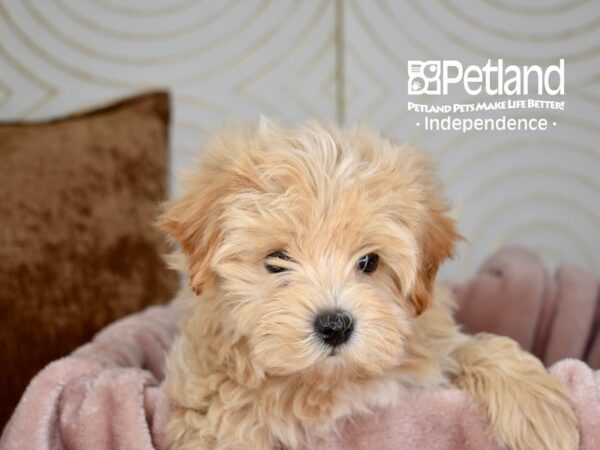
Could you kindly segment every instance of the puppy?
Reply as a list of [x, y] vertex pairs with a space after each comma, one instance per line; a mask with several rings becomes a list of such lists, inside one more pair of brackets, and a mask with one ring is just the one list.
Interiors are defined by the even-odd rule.
[[165, 388], [174, 408], [168, 431], [175, 449], [291, 449], [313, 444], [320, 434], [333, 430], [346, 416], [388, 405], [400, 390], [453, 383], [467, 392], [487, 417], [492, 438], [513, 450], [576, 450], [580, 438], [564, 385], [548, 374], [540, 362], [510, 339], [489, 335], [465, 336], [452, 320], [453, 299], [434, 283], [439, 263], [451, 256], [458, 236], [431, 162], [425, 154], [394, 144], [377, 134], [360, 129], [342, 131], [314, 123], [288, 130], [263, 120], [257, 127], [239, 126], [215, 137], [202, 152], [200, 168], [187, 179], [182, 196], [168, 204], [160, 223], [182, 247], [191, 289], [181, 295], [185, 310], [180, 333], [168, 358]]

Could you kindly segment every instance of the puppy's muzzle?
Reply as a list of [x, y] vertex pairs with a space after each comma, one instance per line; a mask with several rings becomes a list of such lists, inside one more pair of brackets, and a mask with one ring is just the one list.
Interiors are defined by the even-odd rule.
[[338, 346], [348, 341], [354, 329], [353, 318], [349, 313], [339, 310], [327, 311], [319, 314], [314, 321], [314, 329], [317, 336], [327, 345], [334, 347]]

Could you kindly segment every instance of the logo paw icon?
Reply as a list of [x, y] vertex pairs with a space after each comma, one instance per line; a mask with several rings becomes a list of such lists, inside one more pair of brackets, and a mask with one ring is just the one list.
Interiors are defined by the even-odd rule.
[[440, 95], [441, 61], [435, 61], [431, 60], [425, 61], [413, 60], [409, 60], [407, 65], [408, 75], [408, 95], [420, 95], [424, 94], [433, 95]]
[[412, 83], [411, 87], [413, 91], [418, 91], [422, 89], [423, 88], [423, 84], [421, 81], [415, 80]]

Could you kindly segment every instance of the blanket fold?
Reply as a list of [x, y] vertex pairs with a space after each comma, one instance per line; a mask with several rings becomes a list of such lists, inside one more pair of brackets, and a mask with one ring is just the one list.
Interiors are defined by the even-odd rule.
[[[167, 449], [165, 428], [169, 415], [169, 404], [159, 385], [163, 378], [163, 361], [177, 331], [178, 314], [175, 304], [151, 308], [118, 321], [106, 328], [90, 342], [70, 355], [50, 364], [32, 380], [0, 439], [0, 450], [106, 449]], [[550, 373], [564, 381], [569, 389], [582, 434], [581, 450], [600, 449], [600, 373], [591, 369], [600, 367], [600, 320], [598, 280], [590, 274], [574, 267], [563, 266], [550, 277], [534, 253], [518, 248], [509, 248], [500, 251], [485, 262], [476, 277], [464, 284], [453, 287], [459, 304], [457, 318], [469, 332], [485, 331], [510, 336], [551, 366]], [[318, 450], [414, 450], [498, 450], [487, 438], [483, 418], [462, 391], [437, 388], [403, 393], [394, 406], [369, 415], [352, 417], [344, 426], [341, 434], [329, 437], [318, 444]]]
[[595, 369], [600, 368], [600, 336], [598, 332], [600, 321], [600, 283], [594, 275], [576, 267], [564, 265], [558, 268], [554, 276], [550, 276], [536, 255], [531, 251], [518, 247], [508, 247], [501, 250], [484, 262], [476, 277], [462, 285], [453, 286], [458, 305], [457, 319], [469, 333], [486, 332], [508, 336], [516, 340], [525, 349], [533, 353], [548, 366], [564, 358], [574, 358], [582, 360]]

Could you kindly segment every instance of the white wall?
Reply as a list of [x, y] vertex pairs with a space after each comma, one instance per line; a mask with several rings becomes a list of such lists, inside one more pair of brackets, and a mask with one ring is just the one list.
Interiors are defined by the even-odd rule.
[[[525, 244], [539, 251], [548, 263], [572, 262], [600, 273], [600, 21], [600, 1], [437, 0], [427, 1], [265, 0], [192, 1], [188, 0], [0, 0], [0, 120], [36, 120], [88, 109], [135, 92], [166, 86], [173, 91], [175, 108], [172, 141], [174, 171], [185, 166], [211, 128], [233, 117], [255, 117], [260, 113], [296, 121], [315, 118], [343, 123], [367, 122], [400, 139], [432, 152], [438, 160], [463, 233], [470, 242], [461, 248], [461, 258], [444, 269], [446, 277], [466, 276], [496, 247], [509, 243]], [[490, 57], [517, 64], [555, 64], [560, 57], [567, 60], [566, 111], [542, 113], [558, 125], [545, 132], [479, 133], [423, 132], [416, 114], [407, 112], [406, 63], [408, 59], [457, 59], [465, 63], [483, 64]], [[451, 101], [471, 101], [456, 95]], [[518, 113], [526, 116], [538, 114], [532, 111]]]

